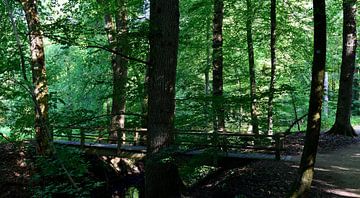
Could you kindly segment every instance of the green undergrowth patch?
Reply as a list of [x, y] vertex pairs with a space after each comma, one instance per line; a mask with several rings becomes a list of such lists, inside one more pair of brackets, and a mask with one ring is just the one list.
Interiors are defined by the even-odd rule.
[[74, 148], [56, 147], [55, 155], [50, 157], [36, 156], [34, 160], [34, 173], [31, 177], [31, 185], [33, 186], [32, 191], [33, 197], [82, 197], [89, 197], [92, 190], [102, 185], [102, 182], [98, 181], [90, 175], [88, 171], [90, 164], [84, 159], [84, 152], [78, 149]]
[[200, 181], [207, 177], [209, 175], [215, 172], [219, 169], [217, 165], [218, 165], [218, 152], [214, 149], [207, 149], [202, 153], [198, 155], [179, 157], [181, 158], [176, 160], [179, 162], [179, 172], [182, 179], [184, 183], [187, 187], [190, 187], [196, 184]]

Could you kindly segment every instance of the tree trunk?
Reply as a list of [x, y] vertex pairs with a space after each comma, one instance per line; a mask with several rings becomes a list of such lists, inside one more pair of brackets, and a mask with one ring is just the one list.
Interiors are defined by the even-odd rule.
[[224, 5], [223, 0], [214, 0], [214, 7], [213, 30], [213, 96], [214, 100], [213, 102], [215, 114], [214, 115], [215, 120], [214, 121], [214, 131], [224, 131], [225, 127], [224, 105], [223, 104], [223, 38], [222, 31], [223, 23]]
[[35, 136], [37, 143], [37, 153], [41, 155], [45, 155], [50, 154], [51, 151], [49, 142], [50, 136], [48, 128], [48, 90], [46, 74], [45, 60], [43, 38], [41, 30], [41, 26], [37, 10], [37, 1], [33, 0], [21, 0], [25, 14], [28, 25], [29, 33], [31, 56], [31, 64], [33, 84], [33, 95], [35, 106]]
[[148, 120], [148, 145], [145, 178], [146, 198], [171, 197], [180, 197], [181, 180], [176, 166], [171, 159], [171, 151], [168, 149], [172, 144], [174, 140], [174, 131], [175, 91], [176, 73], [179, 35], [179, 0], [150, 0], [150, 57], [149, 80]]
[[[108, 39], [110, 47], [112, 50], [117, 52], [117, 54], [112, 53], [111, 63], [112, 61], [113, 85], [112, 104], [111, 115], [112, 113], [110, 138], [112, 141], [118, 139], [118, 144], [121, 143], [118, 138], [120, 133], [125, 126], [125, 120], [126, 96], [127, 70], [128, 60], [123, 58], [119, 55], [120, 54], [127, 56], [129, 48], [128, 47], [127, 24], [127, 19], [126, 0], [117, 0], [117, 9], [115, 19], [115, 24], [114, 26], [113, 18], [110, 13], [105, 14], [105, 22]], [[125, 139], [125, 133], [122, 134], [122, 139]]]
[[327, 118], [329, 114], [329, 81], [328, 72], [325, 72], [324, 85], [324, 97], [323, 101], [324, 99], [323, 106], [323, 111], [325, 118]]
[[211, 67], [211, 46], [209, 42], [211, 41], [211, 19], [208, 19], [207, 22], [206, 42], [206, 65], [204, 75], [205, 73], [205, 84], [204, 88], [205, 94], [205, 104], [204, 108], [205, 120], [205, 125], [206, 129], [208, 127], [209, 119], [209, 103], [208, 99], [210, 91], [210, 79], [209, 75]]
[[350, 121], [351, 113], [351, 109], [353, 89], [353, 80], [355, 67], [356, 51], [357, 42], [356, 35], [356, 0], [343, 0], [343, 45], [342, 60], [340, 78], [339, 92], [338, 99], [336, 116], [335, 123], [328, 133], [331, 134], [336, 134], [350, 136], [355, 136], [357, 135], [351, 125]]
[[360, 114], [360, 82], [360, 74], [359, 65], [358, 68], [355, 68], [354, 75], [353, 91], [353, 112], [352, 110], [353, 115], [359, 116]]
[[309, 197], [308, 193], [309, 193], [313, 177], [318, 144], [321, 124], [321, 112], [324, 89], [324, 81], [326, 58], [326, 25], [325, 0], [313, 0], [314, 26], [314, 50], [312, 72], [311, 91], [310, 96], [306, 135], [304, 147], [299, 170], [299, 175], [295, 182], [291, 193], [291, 197]]
[[259, 134], [258, 120], [257, 114], [256, 99], [256, 88], [255, 71], [254, 50], [253, 45], [252, 30], [252, 26], [253, 16], [251, 0], [246, 0], [247, 8], [246, 30], [247, 34], [247, 48], [248, 54], [249, 68], [250, 82], [250, 86], [251, 112], [251, 116], [252, 132], [256, 134]]
[[148, 90], [149, 84], [149, 68], [147, 65], [145, 69], [146, 70], [145, 73], [144, 82], [143, 87], [144, 85], [143, 91], [142, 108], [142, 124], [141, 122], [142, 128], [147, 128], [148, 114], [148, 96], [149, 88]]
[[270, 135], [274, 134], [273, 133], [273, 101], [275, 89], [276, 65], [276, 22], [277, 24], [276, 17], [276, 0], [271, 0], [271, 14], [270, 12], [271, 18], [271, 40], [270, 44], [271, 54], [271, 76], [269, 93], [268, 108], [268, 128], [267, 133]]

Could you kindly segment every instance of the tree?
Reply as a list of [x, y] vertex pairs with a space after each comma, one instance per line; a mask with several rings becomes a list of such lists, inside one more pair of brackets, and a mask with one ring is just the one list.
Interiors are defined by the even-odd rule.
[[357, 42], [356, 35], [356, 0], [343, 0], [343, 46], [340, 79], [339, 91], [337, 107], [335, 122], [332, 128], [327, 132], [330, 134], [336, 134], [350, 136], [357, 136], [350, 122], [353, 88], [354, 73], [355, 69], [356, 53]]
[[314, 173], [314, 168], [316, 157], [321, 125], [321, 116], [322, 102], [324, 90], [324, 81], [326, 58], [326, 23], [325, 0], [314, 0], [313, 3], [314, 27], [314, 50], [312, 72], [312, 76], [310, 96], [308, 115], [307, 127], [304, 146], [299, 170], [299, 174], [293, 186], [291, 197], [308, 197]]
[[224, 110], [222, 98], [223, 94], [223, 35], [222, 33], [223, 25], [224, 5], [223, 0], [214, 0], [214, 7], [213, 30], [213, 82], [214, 112], [215, 110], [214, 117], [214, 131], [224, 131], [225, 127], [225, 123]]
[[48, 127], [48, 88], [47, 83], [45, 62], [44, 47], [43, 38], [41, 30], [41, 26], [39, 16], [37, 10], [37, 1], [33, 0], [21, 0], [22, 5], [24, 10], [28, 26], [30, 43], [31, 59], [30, 61], [32, 73], [33, 89], [33, 95], [35, 106], [35, 135], [37, 143], [37, 153], [44, 155], [48, 154], [51, 150], [49, 145], [50, 137]]
[[167, 150], [174, 140], [174, 128], [175, 94], [175, 87], [178, 47], [179, 35], [179, 0], [152, 0], [150, 3], [150, 57], [149, 80], [148, 119], [148, 145], [145, 178], [146, 197], [152, 198], [163, 197], [180, 197], [181, 181], [179, 177], [177, 167], [171, 161], [170, 151]]
[[275, 85], [276, 59], [276, 12], [276, 0], [271, 0], [271, 11], [270, 15], [271, 21], [271, 40], [270, 44], [271, 54], [271, 76], [269, 92], [268, 109], [268, 129], [267, 133], [272, 135], [273, 131], [273, 101], [275, 89]]
[[257, 115], [258, 114], [256, 104], [256, 88], [255, 69], [254, 50], [252, 30], [253, 15], [252, 6], [251, 0], [246, 0], [247, 15], [246, 22], [247, 47], [248, 55], [249, 68], [250, 80], [250, 87], [251, 113], [251, 119], [252, 129], [253, 133], [258, 134], [259, 134], [258, 118]]
[[355, 75], [353, 87], [353, 110], [355, 110], [351, 112], [353, 112], [353, 115], [355, 115], [359, 116], [360, 114], [360, 72], [359, 65], [358, 68], [355, 68], [354, 75]]
[[121, 54], [127, 56], [129, 51], [128, 42], [127, 17], [126, 0], [116, 0], [116, 6], [115, 25], [111, 13], [105, 13], [105, 28], [108, 36], [108, 40], [111, 50], [118, 53], [112, 53], [111, 58], [112, 70], [113, 82], [112, 105], [111, 112], [112, 116], [111, 123], [111, 128], [110, 139], [116, 139], [119, 137], [119, 133], [125, 126], [126, 91], [127, 75], [127, 70], [128, 60], [119, 55]]

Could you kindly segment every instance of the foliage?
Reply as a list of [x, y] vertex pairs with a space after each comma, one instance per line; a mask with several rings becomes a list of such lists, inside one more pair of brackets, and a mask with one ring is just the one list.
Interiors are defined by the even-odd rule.
[[[92, 190], [102, 185], [102, 183], [97, 181], [88, 174], [89, 163], [84, 158], [84, 153], [77, 149], [72, 148], [56, 147], [56, 153], [51, 159], [43, 156], [37, 156], [34, 164], [36, 168], [35, 173], [31, 177], [31, 183], [36, 185], [33, 191], [34, 197], [46, 197], [61, 196], [84, 197], [89, 197]], [[76, 188], [72, 182], [69, 177], [76, 183]]]

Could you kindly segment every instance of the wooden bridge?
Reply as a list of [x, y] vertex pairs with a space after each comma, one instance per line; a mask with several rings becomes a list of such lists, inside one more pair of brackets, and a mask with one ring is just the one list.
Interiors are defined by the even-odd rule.
[[[271, 135], [244, 134], [236, 132], [209, 132], [198, 130], [176, 130], [175, 137], [175, 145], [178, 147], [179, 153], [187, 155], [197, 155], [202, 153], [209, 148], [214, 148], [221, 156], [232, 158], [265, 159], [290, 160], [291, 156], [281, 156], [281, 153], [284, 149], [284, 140], [287, 136], [283, 133], [278, 133]], [[132, 158], [143, 158], [146, 154], [146, 129], [121, 129], [121, 137], [114, 139], [109, 138], [109, 134], [108, 130], [104, 128], [83, 127], [68, 129], [60, 129], [54, 131], [54, 143], [63, 145], [80, 147], [91, 153], [106, 155], [120, 156]]]

